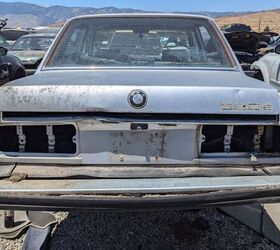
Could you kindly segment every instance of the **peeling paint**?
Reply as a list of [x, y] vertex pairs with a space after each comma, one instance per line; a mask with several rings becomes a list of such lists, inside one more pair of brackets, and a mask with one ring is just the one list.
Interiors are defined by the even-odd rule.
[[145, 113], [149, 112], [156, 113], [187, 113], [220, 114], [279, 114], [278, 93], [271, 89], [244, 89], [241, 94], [234, 95], [235, 89], [233, 88], [216, 87], [214, 88], [188, 86], [184, 87], [168, 86], [159, 88], [155, 86], [141, 87], [149, 96], [149, 100], [146, 107], [141, 110], [135, 110], [127, 103], [127, 96], [135, 86], [99, 86], [95, 85], [91, 86], [78, 85], [74, 86], [61, 85], [53, 86], [4, 86], [0, 88], [0, 111], [21, 112], [130, 112]]

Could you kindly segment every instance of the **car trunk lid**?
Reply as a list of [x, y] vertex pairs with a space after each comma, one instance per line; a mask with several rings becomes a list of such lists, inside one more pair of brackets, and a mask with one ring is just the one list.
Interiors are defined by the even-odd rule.
[[[278, 94], [277, 90], [258, 81], [247, 77], [243, 74], [235, 71], [177, 70], [164, 71], [160, 70], [115, 70], [90, 70], [85, 71], [73, 71], [43, 72], [30, 77], [7, 84], [0, 89], [0, 111], [7, 112], [97, 112], [120, 113], [193, 114], [218, 114], [223, 115], [227, 114], [270, 115], [279, 115]], [[147, 95], [147, 105], [141, 109], [136, 109], [129, 105], [128, 99], [129, 95], [134, 90], [141, 90]]]

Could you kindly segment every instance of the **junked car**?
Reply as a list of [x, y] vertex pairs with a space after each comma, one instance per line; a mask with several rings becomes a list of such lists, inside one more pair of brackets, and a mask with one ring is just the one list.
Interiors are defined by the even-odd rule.
[[279, 34], [272, 32], [252, 32], [251, 27], [243, 24], [233, 24], [228, 28], [222, 30], [225, 36], [232, 48], [242, 67], [244, 71], [249, 71], [251, 64], [258, 60], [269, 50], [270, 44], [274, 37]]
[[275, 38], [275, 40], [271, 39], [271, 41], [267, 47], [262, 49], [261, 48], [260, 54], [263, 56], [271, 52], [273, 52], [271, 53], [275, 52], [275, 48], [280, 45], [280, 37], [278, 36], [272, 38]]
[[[229, 44], [213, 20], [207, 17], [178, 14], [150, 14], [110, 14], [76, 17], [67, 22], [57, 37], [34, 75], [8, 83], [0, 88], [0, 177], [0, 207], [39, 209], [107, 209], [181, 207], [195, 207], [280, 201], [280, 153], [279, 98], [277, 89], [245, 75]], [[113, 36], [125, 33], [127, 39], [116, 39], [112, 47]]]
[[16, 41], [17, 40], [22, 36], [30, 34], [28, 30], [21, 29], [17, 29], [5, 28], [6, 29], [2, 29], [2, 33], [5, 38], [7, 42], [10, 46], [11, 47]]
[[257, 61], [252, 64], [251, 69], [255, 71], [255, 78], [256, 78], [265, 82], [273, 86], [278, 89], [279, 89], [280, 85], [280, 44], [274, 47], [271, 52], [265, 55]]
[[12, 55], [18, 57], [22, 62], [29, 75], [34, 73], [42, 60], [48, 49], [52, 43], [56, 35], [57, 34], [48, 34], [39, 33], [35, 34], [32, 34], [21, 36], [14, 44], [10, 49], [8, 53], [10, 55]]

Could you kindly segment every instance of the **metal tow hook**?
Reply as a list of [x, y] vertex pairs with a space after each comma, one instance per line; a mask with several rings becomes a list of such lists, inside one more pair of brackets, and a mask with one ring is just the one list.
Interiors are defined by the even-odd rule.
[[264, 126], [258, 126], [257, 131], [257, 132], [254, 136], [253, 143], [254, 141], [254, 144], [255, 152], [259, 152], [260, 150], [261, 137], [263, 136], [264, 132]]
[[234, 126], [230, 125], [228, 126], [227, 127], [227, 132], [225, 136], [224, 137], [224, 152], [229, 153], [231, 149], [231, 141], [234, 129]]
[[46, 131], [48, 138], [48, 152], [50, 153], [54, 153], [55, 151], [55, 146], [56, 142], [55, 140], [55, 136], [53, 132], [53, 126], [51, 125], [47, 125], [46, 127]]
[[[264, 126], [258, 126], [257, 128], [257, 132], [254, 136], [253, 142], [254, 144], [255, 153], [259, 153], [260, 151], [260, 149], [261, 139], [264, 134]], [[250, 158], [251, 162], [257, 162], [258, 160], [254, 153], [252, 153]]]
[[26, 137], [23, 131], [23, 127], [21, 125], [17, 125], [16, 129], [17, 129], [18, 140], [19, 144], [19, 150], [20, 152], [24, 152], [25, 150], [26, 141]]

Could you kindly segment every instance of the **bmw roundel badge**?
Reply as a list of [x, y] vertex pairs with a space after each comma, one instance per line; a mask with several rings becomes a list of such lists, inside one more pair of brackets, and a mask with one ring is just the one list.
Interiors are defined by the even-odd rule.
[[128, 102], [132, 107], [136, 109], [140, 109], [144, 107], [147, 103], [147, 96], [145, 92], [141, 90], [133, 90], [128, 96]]

